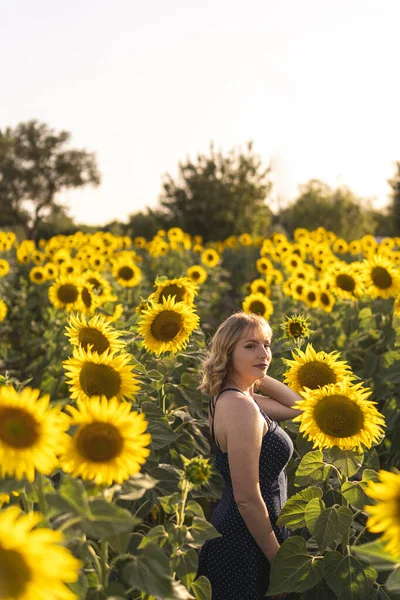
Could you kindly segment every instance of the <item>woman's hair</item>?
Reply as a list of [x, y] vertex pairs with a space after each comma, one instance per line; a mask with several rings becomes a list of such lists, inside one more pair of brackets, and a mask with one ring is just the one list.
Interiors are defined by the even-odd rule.
[[271, 329], [268, 321], [261, 316], [252, 313], [250, 314], [241, 311], [233, 314], [220, 324], [210, 343], [206, 357], [202, 363], [200, 372], [202, 379], [199, 387], [203, 393], [214, 396], [221, 390], [228, 373], [232, 352], [238, 340], [242, 335], [246, 329], [265, 330], [266, 327]]

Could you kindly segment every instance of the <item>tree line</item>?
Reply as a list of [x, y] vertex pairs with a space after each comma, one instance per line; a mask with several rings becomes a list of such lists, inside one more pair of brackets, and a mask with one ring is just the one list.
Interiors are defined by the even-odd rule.
[[101, 178], [95, 154], [83, 149], [71, 149], [69, 145], [71, 134], [66, 131], [55, 131], [44, 123], [33, 120], [0, 130], [0, 229], [14, 229], [30, 239], [47, 238], [58, 233], [71, 234], [78, 230], [107, 230], [120, 235], [152, 237], [160, 230], [176, 226], [193, 235], [201, 235], [205, 241], [219, 240], [245, 232], [265, 236], [278, 229], [290, 236], [297, 227], [314, 228], [321, 225], [348, 240], [370, 233], [380, 236], [400, 236], [400, 162], [395, 163], [395, 172], [388, 182], [392, 190], [389, 204], [382, 210], [375, 210], [369, 201], [358, 197], [345, 185], [334, 189], [318, 179], [313, 179], [300, 186], [298, 196], [287, 206], [275, 212], [270, 207], [273, 189], [271, 168], [263, 165], [262, 159], [254, 151], [252, 142], [248, 142], [244, 150], [235, 148], [226, 154], [216, 151], [211, 142], [209, 155], [199, 154], [194, 161], [188, 157], [178, 164], [178, 176], [174, 179], [169, 173], [163, 176], [159, 204], [155, 210], [147, 207], [130, 215], [126, 223], [114, 221], [102, 227], [91, 227], [75, 223], [59, 200], [60, 193], [66, 190], [100, 184]]

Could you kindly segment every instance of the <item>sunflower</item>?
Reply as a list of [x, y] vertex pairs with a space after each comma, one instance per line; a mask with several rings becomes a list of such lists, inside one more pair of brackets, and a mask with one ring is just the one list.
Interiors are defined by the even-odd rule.
[[305, 435], [313, 443], [313, 447], [321, 449], [336, 446], [345, 450], [362, 449], [361, 444], [368, 448], [381, 440], [385, 423], [384, 418], [375, 407], [376, 403], [367, 399], [371, 393], [370, 389], [362, 387], [362, 383], [352, 384], [348, 379], [337, 383], [332, 383], [318, 389], [305, 388], [300, 393], [303, 399], [297, 401], [293, 407], [303, 412], [292, 420], [300, 422], [299, 431]]
[[121, 304], [117, 304], [114, 308], [113, 314], [112, 315], [102, 314], [102, 315], [105, 319], [108, 322], [113, 322], [118, 321], [121, 317], [123, 313], [123, 305]]
[[83, 281], [88, 283], [92, 285], [101, 303], [103, 303], [112, 297], [112, 289], [111, 285], [108, 280], [104, 278], [101, 274], [95, 271], [91, 270], [86, 270], [82, 275]]
[[350, 254], [355, 255], [361, 254], [362, 253], [362, 249], [360, 241], [356, 240], [352, 240], [348, 245], [348, 249], [350, 253]]
[[242, 304], [242, 308], [244, 312], [249, 313], [253, 313], [261, 316], [268, 320], [273, 313], [274, 309], [271, 300], [262, 293], [252, 293], [245, 297]]
[[146, 238], [145, 238], [141, 236], [138, 236], [134, 238], [134, 244], [136, 247], [141, 249], [146, 247], [147, 243]]
[[198, 286], [191, 281], [188, 277], [183, 277], [176, 279], [165, 279], [167, 280], [156, 279], [155, 283], [157, 290], [150, 295], [149, 300], [159, 303], [164, 299], [166, 299], [170, 296], [175, 298], [175, 302], [184, 302], [188, 304], [193, 304], [194, 299], [198, 292]]
[[301, 268], [303, 262], [301, 258], [296, 254], [292, 252], [287, 256], [285, 256], [282, 262], [286, 269], [292, 272], [297, 269]]
[[309, 326], [309, 322], [306, 316], [301, 314], [286, 316], [286, 321], [282, 322], [280, 326], [284, 333], [283, 337], [293, 339], [295, 340], [308, 338], [312, 332]]
[[31, 269], [29, 273], [29, 277], [32, 282], [39, 285], [45, 282], [46, 281], [46, 277], [45, 270], [40, 266], [36, 266]]
[[187, 277], [193, 282], [199, 284], [201, 284], [205, 282], [207, 278], [207, 271], [200, 265], [194, 265], [190, 267], [189, 267], [186, 272]]
[[167, 232], [167, 236], [171, 242], [172, 241], [178, 242], [183, 241], [184, 237], [184, 233], [182, 229], [178, 227], [172, 227], [174, 228], [170, 228]]
[[340, 254], [344, 254], [349, 251], [348, 250], [348, 244], [344, 239], [338, 238], [334, 241], [334, 242], [332, 246], [332, 250], [337, 253]]
[[58, 276], [59, 272], [59, 269], [54, 263], [50, 262], [45, 263], [47, 264], [42, 265], [42, 268], [44, 272], [46, 279], [54, 279]]
[[85, 402], [77, 400], [77, 408], [68, 405], [67, 410], [71, 416], [71, 425], [77, 428], [60, 458], [60, 464], [65, 472], [70, 473], [75, 477], [81, 477], [86, 480], [91, 480], [98, 484], [110, 485], [114, 482], [121, 483], [139, 471], [150, 453], [150, 449], [145, 447], [151, 442], [151, 434], [145, 433], [148, 424], [143, 414], [132, 410], [130, 402], [121, 402], [115, 397], [108, 399], [104, 396], [94, 397]]
[[132, 398], [134, 394], [139, 388], [139, 381], [132, 372], [132, 367], [129, 363], [132, 356], [124, 352], [116, 356], [108, 350], [99, 355], [89, 348], [85, 350], [81, 347], [74, 347], [73, 356], [63, 362], [66, 374], [70, 379], [66, 383], [70, 386], [71, 398], [84, 400], [94, 396], [104, 395], [108, 398], [115, 396], [119, 399]]
[[60, 448], [65, 440], [65, 420], [61, 417], [59, 408], [49, 408], [49, 395], [39, 398], [40, 390], [35, 390], [27, 387], [19, 393], [11, 386], [1, 386], [0, 391], [0, 472], [2, 476], [9, 475], [19, 479], [26, 477], [29, 481], [33, 481], [35, 477], [35, 470], [47, 475], [51, 473], [57, 465], [56, 449]]
[[76, 600], [76, 595], [65, 585], [77, 581], [82, 563], [73, 556], [68, 549], [61, 544], [63, 540], [62, 533], [46, 528], [35, 527], [41, 522], [43, 516], [38, 513], [23, 514], [18, 506], [12, 506], [0, 513], [0, 597], [5, 600], [34, 600], [45, 598], [55, 600]]
[[134, 287], [138, 285], [142, 279], [142, 272], [140, 268], [131, 261], [123, 260], [118, 260], [114, 266], [113, 270], [113, 274], [118, 283], [123, 287]]
[[96, 310], [100, 305], [101, 301], [98, 295], [95, 294], [94, 288], [91, 284], [87, 283], [82, 285], [80, 300], [81, 298], [81, 310], [84, 314], [88, 315], [93, 316]]
[[8, 308], [5, 302], [1, 299], [0, 300], [0, 322], [4, 320], [6, 318], [8, 310]]
[[267, 272], [265, 275], [267, 283], [271, 285], [280, 285], [283, 281], [283, 276], [282, 272], [277, 269], [271, 269], [273, 270]]
[[112, 328], [112, 327], [102, 315], [93, 316], [88, 322], [83, 314], [77, 315], [71, 315], [66, 326], [66, 334], [70, 341], [75, 346], [80, 346], [85, 350], [89, 349], [100, 354], [108, 350], [114, 353], [125, 347], [125, 343], [117, 338], [122, 334]]
[[217, 251], [211, 248], [208, 248], [201, 253], [201, 262], [207, 266], [212, 267], [214, 267], [218, 265], [220, 261], [220, 256]]
[[10, 267], [8, 261], [4, 259], [0, 259], [0, 277], [6, 276], [10, 270]]
[[368, 481], [367, 486], [364, 491], [371, 498], [379, 502], [374, 505], [368, 505], [363, 508], [369, 515], [367, 526], [368, 530], [374, 533], [383, 533], [381, 539], [387, 550], [400, 563], [400, 473], [394, 473], [383, 470], [378, 471], [380, 482]]
[[256, 279], [251, 282], [250, 287], [250, 292], [254, 294], [259, 293], [263, 294], [264, 295], [269, 295], [270, 290], [269, 285], [266, 280], [260, 279]]
[[143, 344], [146, 350], [153, 352], [158, 355], [164, 352], [170, 351], [175, 353], [186, 347], [191, 333], [199, 326], [199, 318], [191, 306], [183, 302], [175, 302], [173, 298], [162, 299], [162, 304], [156, 304], [152, 303], [150, 308], [141, 312], [139, 323], [138, 334], [144, 337]]
[[48, 293], [50, 302], [58, 309], [65, 309], [69, 312], [75, 310], [80, 310], [81, 306], [81, 300], [80, 296], [82, 287], [81, 282], [82, 281], [70, 276], [68, 277], [63, 276], [56, 279], [53, 285], [49, 289]]
[[355, 379], [347, 362], [338, 360], [340, 354], [334, 351], [329, 354], [323, 351], [316, 352], [310, 343], [304, 352], [296, 348], [292, 353], [294, 360], [283, 359], [290, 368], [285, 374], [285, 381], [291, 388], [297, 392], [301, 392], [305, 387], [312, 389], [316, 389], [324, 386], [328, 384], [335, 384], [346, 378], [351, 379]]
[[306, 305], [312, 308], [316, 308], [319, 304], [319, 290], [317, 286], [311, 282], [307, 282], [304, 287], [302, 294], [302, 299]]
[[362, 287], [362, 282], [361, 278], [352, 266], [344, 263], [334, 263], [329, 270], [331, 282], [331, 291], [337, 296], [341, 298], [354, 300], [362, 295], [363, 292]]
[[400, 291], [400, 270], [391, 261], [381, 255], [376, 255], [368, 260], [364, 260], [362, 274], [365, 287], [365, 292], [373, 298], [379, 297], [386, 298], [396, 296]]
[[239, 241], [242, 246], [251, 246], [253, 242], [252, 236], [250, 234], [246, 233], [239, 235]]
[[59, 267], [59, 274], [62, 276], [73, 276], [77, 277], [81, 275], [82, 271], [82, 265], [80, 261], [75, 259], [70, 260], [72, 261], [62, 263]]
[[328, 313], [332, 312], [333, 307], [335, 303], [335, 299], [332, 293], [327, 289], [323, 289], [320, 291], [319, 298], [319, 307], [323, 310]]
[[256, 261], [256, 267], [259, 273], [266, 275], [269, 272], [273, 270], [273, 265], [271, 261], [265, 257], [262, 257]]

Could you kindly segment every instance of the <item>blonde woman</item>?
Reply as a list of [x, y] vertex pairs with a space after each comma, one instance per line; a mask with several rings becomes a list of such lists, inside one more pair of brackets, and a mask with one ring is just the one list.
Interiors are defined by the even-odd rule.
[[[216, 447], [215, 465], [224, 478], [225, 485], [222, 497], [210, 520], [222, 536], [207, 541], [201, 549], [197, 576], [204, 575], [212, 582], [212, 600], [257, 600], [265, 597], [269, 583], [270, 564], [289, 533], [285, 527], [277, 527], [276, 521], [287, 498], [287, 481], [285, 468], [293, 452], [293, 443], [277, 422], [298, 416], [299, 411], [291, 408], [300, 395], [266, 374], [271, 358], [271, 328], [265, 319], [257, 315], [239, 312], [230, 316], [220, 325], [211, 342], [208, 354], [202, 366], [201, 390], [210, 396], [209, 425]], [[254, 393], [259, 388], [264, 395]]]

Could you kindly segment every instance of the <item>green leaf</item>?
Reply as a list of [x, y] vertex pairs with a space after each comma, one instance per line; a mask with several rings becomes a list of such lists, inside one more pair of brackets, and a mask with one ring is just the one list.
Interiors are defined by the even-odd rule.
[[179, 547], [183, 546], [187, 536], [188, 530], [187, 526], [184, 525], [180, 526], [176, 525], [174, 522], [170, 521], [167, 526], [167, 530], [169, 539], [172, 545], [176, 543]]
[[176, 492], [171, 495], [157, 498], [164, 510], [168, 514], [173, 514], [180, 506], [182, 502], [182, 495], [178, 492]]
[[151, 447], [155, 450], [162, 448], [174, 442], [180, 438], [180, 434], [178, 434], [172, 431], [169, 426], [160, 422], [152, 422], [150, 421], [146, 431], [152, 435]]
[[168, 534], [163, 525], [157, 525], [150, 530], [142, 539], [139, 546], [140, 549], [143, 548], [150, 543], [156, 544], [162, 546], [161, 542], [168, 539]]
[[321, 561], [315, 559], [307, 553], [305, 540], [299, 536], [294, 536], [284, 541], [271, 565], [270, 584], [268, 589], [267, 596], [271, 596], [285, 592], [301, 592], [313, 587], [323, 577], [323, 572]]
[[136, 500], [141, 498], [146, 492], [146, 491], [155, 487], [157, 483], [157, 480], [147, 474], [141, 473], [137, 473], [128, 480], [122, 484], [121, 491], [118, 497], [123, 500]]
[[212, 600], [212, 594], [211, 596], [212, 591], [210, 581], [204, 576], [200, 576], [199, 578], [192, 582], [190, 590], [194, 593], [196, 600]]
[[315, 538], [319, 548], [322, 553], [331, 545], [337, 545], [342, 539], [344, 535], [348, 530], [352, 522], [353, 514], [349, 508], [342, 506], [339, 507], [333, 506], [322, 511], [315, 524]]
[[197, 516], [204, 519], [205, 517], [204, 512], [200, 504], [193, 500], [189, 500], [186, 505], [185, 510], [185, 514], [188, 516]]
[[81, 525], [84, 531], [91, 537], [95, 539], [103, 538], [107, 541], [113, 539], [116, 535], [127, 532], [131, 532], [134, 526], [140, 522], [140, 520], [132, 516], [130, 512], [114, 504], [102, 500], [96, 499], [90, 503], [90, 517], [83, 520]]
[[324, 463], [322, 459], [322, 450], [313, 450], [315, 451], [308, 452], [302, 459], [296, 471], [294, 485], [297, 486], [306, 486], [317, 482], [321, 483], [327, 479], [331, 468]]
[[324, 556], [323, 562], [324, 576], [329, 586], [336, 594], [339, 590], [340, 585], [335, 575], [336, 568], [338, 567], [343, 557], [339, 552], [335, 551], [328, 551]]
[[26, 480], [18, 480], [11, 478], [0, 479], [0, 493], [5, 494], [9, 494], [14, 491], [16, 492], [20, 492], [25, 489], [27, 482]]
[[190, 549], [185, 552], [181, 552], [173, 556], [171, 560], [171, 567], [176, 573], [180, 580], [184, 580], [185, 584], [191, 586], [193, 580], [197, 574], [199, 558], [196, 549]]
[[336, 596], [332, 590], [328, 586], [325, 580], [321, 579], [316, 585], [316, 586], [308, 590], [301, 595], [301, 600], [336, 600]]
[[68, 476], [62, 483], [58, 491], [60, 497], [66, 501], [72, 509], [73, 512], [84, 517], [91, 518], [92, 515], [89, 506], [88, 496], [84, 485], [82, 481]]
[[322, 497], [322, 490], [315, 486], [304, 489], [293, 496], [289, 498], [283, 507], [277, 521], [277, 525], [283, 525], [293, 530], [306, 526], [305, 517], [305, 510], [309, 501], [313, 499]]
[[202, 545], [206, 540], [211, 539], [218, 537], [221, 537], [221, 535], [209, 522], [204, 519], [198, 517], [194, 517], [191, 527], [189, 529], [190, 532], [196, 545]]
[[364, 600], [364, 596], [368, 589], [368, 581], [365, 575], [362, 565], [351, 555], [346, 555], [341, 561], [337, 567], [334, 574], [338, 581], [338, 600]]
[[353, 506], [358, 509], [362, 510], [366, 501], [366, 498], [362, 487], [359, 482], [346, 481], [348, 482], [344, 482], [341, 488], [341, 492], [344, 498]]
[[396, 564], [400, 564], [400, 556], [396, 559], [386, 550], [380, 539], [360, 545], [350, 547], [352, 552], [356, 557], [378, 569], [379, 571], [392, 570]]
[[364, 453], [360, 452], [344, 450], [336, 446], [334, 446], [327, 451], [327, 460], [336, 466], [342, 474], [347, 477], [351, 477], [359, 470], [363, 463]]
[[397, 567], [389, 576], [386, 582], [386, 587], [389, 592], [393, 592], [400, 593], [400, 567]]
[[172, 581], [170, 577], [170, 572], [169, 559], [163, 550], [154, 544], [149, 544], [137, 553], [134, 560], [131, 560], [125, 564], [122, 570], [122, 576], [126, 583], [135, 588], [152, 596], [158, 596], [162, 598], [170, 598], [173, 592], [172, 585]]
[[311, 534], [315, 534], [315, 525], [321, 513], [325, 508], [325, 503], [319, 498], [314, 498], [309, 501], [306, 507], [305, 512], [305, 522], [306, 526]]

